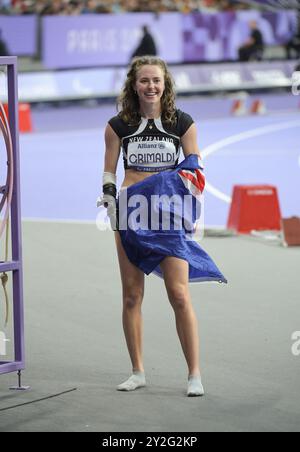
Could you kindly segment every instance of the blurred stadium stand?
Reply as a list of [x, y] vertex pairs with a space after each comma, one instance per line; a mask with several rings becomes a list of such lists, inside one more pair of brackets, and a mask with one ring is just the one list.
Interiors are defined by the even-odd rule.
[[186, 13], [194, 11], [215, 11], [219, 10], [223, 11], [245, 9], [252, 7], [245, 2], [234, 0], [55, 0], [51, 1], [47, 0], [3, 0], [1, 4], [0, 12], [8, 14], [39, 14], [43, 15], [54, 14], [71, 14], [102, 13], [139, 12], [153, 12], [157, 13], [171, 11]]
[[262, 10], [273, 10], [279, 7], [293, 9], [300, 5], [298, 0], [284, 0], [284, 2], [277, 0], [177, 0], [52, 0], [0, 0], [0, 14], [38, 14], [42, 15], [57, 14], [74, 15], [92, 13], [110, 13], [133, 12], [153, 12], [158, 13], [171, 11], [176, 12], [188, 13], [198, 11], [236, 11], [256, 8]]

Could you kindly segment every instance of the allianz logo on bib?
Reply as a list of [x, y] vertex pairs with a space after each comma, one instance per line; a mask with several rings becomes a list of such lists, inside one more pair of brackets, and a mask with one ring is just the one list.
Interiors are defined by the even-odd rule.
[[138, 145], [138, 149], [158, 149], [162, 150], [166, 149], [166, 144], [164, 143], [139, 143]]
[[156, 149], [158, 148], [158, 144], [157, 143], [153, 144], [155, 143], [141, 143], [143, 144], [138, 144], [137, 148], [140, 149]]

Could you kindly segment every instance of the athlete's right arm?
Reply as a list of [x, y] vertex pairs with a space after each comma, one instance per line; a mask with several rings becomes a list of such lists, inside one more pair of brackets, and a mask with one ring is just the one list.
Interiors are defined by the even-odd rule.
[[104, 172], [115, 174], [120, 153], [121, 141], [119, 137], [112, 128], [108, 123], [105, 130], [105, 151]]
[[111, 221], [112, 228], [115, 229], [116, 221], [116, 196], [117, 192], [116, 185], [116, 172], [119, 156], [120, 154], [121, 140], [108, 123], [105, 130], [105, 148], [104, 169], [102, 183], [103, 195], [97, 201], [97, 207], [103, 206], [107, 208], [107, 213]]

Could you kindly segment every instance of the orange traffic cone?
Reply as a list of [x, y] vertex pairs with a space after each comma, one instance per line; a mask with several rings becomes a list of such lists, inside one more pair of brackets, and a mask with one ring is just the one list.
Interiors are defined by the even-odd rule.
[[267, 110], [266, 111], [266, 107], [264, 103], [264, 102], [258, 99], [256, 100], [254, 100], [251, 106], [250, 111], [251, 114], [265, 114]]
[[231, 114], [232, 114], [236, 116], [241, 116], [246, 114], [247, 112], [244, 99], [235, 99], [232, 106], [231, 110]]

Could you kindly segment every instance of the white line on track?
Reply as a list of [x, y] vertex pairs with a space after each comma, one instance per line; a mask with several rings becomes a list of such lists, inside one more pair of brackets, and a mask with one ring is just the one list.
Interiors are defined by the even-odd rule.
[[[251, 138], [256, 137], [283, 130], [300, 126], [300, 120], [295, 120], [281, 124], [277, 124], [265, 126], [246, 131], [235, 135], [230, 136], [205, 147], [201, 152], [203, 160], [212, 154], [223, 149], [228, 146]], [[231, 197], [219, 190], [210, 183], [206, 182], [206, 190], [210, 193], [226, 203], [231, 203]], [[299, 157], [299, 166], [300, 164], [300, 155]]]

